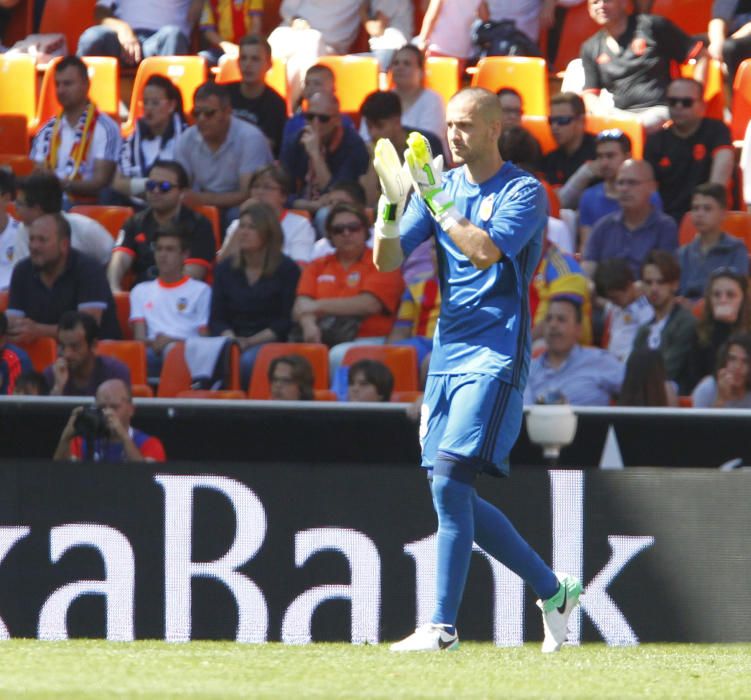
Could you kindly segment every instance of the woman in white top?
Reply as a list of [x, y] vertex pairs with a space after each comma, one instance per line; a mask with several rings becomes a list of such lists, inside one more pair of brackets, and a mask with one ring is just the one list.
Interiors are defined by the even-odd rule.
[[440, 138], [444, 146], [444, 152], [449, 153], [446, 137], [445, 105], [443, 99], [437, 92], [424, 87], [424, 54], [414, 45], [406, 45], [396, 52], [391, 65], [391, 72], [394, 92], [399, 96], [402, 106], [402, 114], [401, 121], [403, 125], [431, 132]]
[[[271, 164], [260, 169], [254, 173], [250, 183], [250, 199], [263, 202], [271, 206], [277, 213], [284, 236], [283, 253], [298, 263], [306, 263], [310, 260], [316, 235], [309, 218], [284, 208], [285, 202], [289, 194], [290, 183], [287, 174], [281, 167]], [[233, 241], [239, 222], [235, 220], [228, 226], [224, 242], [217, 256], [217, 261], [220, 262], [236, 251]]]

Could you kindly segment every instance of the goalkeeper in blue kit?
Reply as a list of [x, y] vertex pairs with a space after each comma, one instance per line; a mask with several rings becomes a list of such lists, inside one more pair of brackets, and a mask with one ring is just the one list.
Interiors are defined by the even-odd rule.
[[[424, 651], [458, 648], [456, 619], [468, 572], [473, 542], [531, 585], [539, 599], [545, 634], [542, 652], [558, 651], [566, 638], [568, 621], [583, 589], [573, 576], [555, 573], [525, 541], [502, 512], [476, 494], [474, 482], [482, 471], [501, 477], [509, 474], [508, 455], [518, 436], [523, 415], [522, 396], [529, 368], [530, 346], [528, 287], [540, 256], [547, 217], [547, 201], [544, 189], [532, 176], [500, 158], [497, 144], [501, 131], [501, 108], [496, 95], [481, 88], [466, 88], [452, 97], [447, 109], [448, 142], [457, 168], [443, 173], [441, 157], [433, 161], [429, 145], [421, 134], [410, 133], [403, 167], [391, 142], [382, 139], [376, 145], [374, 164], [384, 191], [379, 202], [373, 260], [380, 270], [394, 270], [420, 243], [433, 236], [436, 242], [442, 303], [435, 335], [421, 417], [422, 466], [428, 470], [434, 507], [438, 516], [436, 606], [430, 622], [390, 648], [394, 651]], [[416, 190], [405, 212], [404, 205], [411, 186]]]

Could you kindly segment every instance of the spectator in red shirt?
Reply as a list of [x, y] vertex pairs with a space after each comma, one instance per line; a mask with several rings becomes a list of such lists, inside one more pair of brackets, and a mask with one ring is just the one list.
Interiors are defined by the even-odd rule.
[[[62, 433], [53, 458], [59, 461], [67, 460], [78, 461], [85, 459], [100, 462], [114, 463], [123, 462], [163, 462], [166, 458], [164, 448], [160, 440], [132, 427], [131, 423], [135, 410], [130, 389], [126, 383], [119, 379], [112, 379], [100, 384], [96, 394], [96, 408], [99, 409], [98, 418], [92, 421], [80, 420], [86, 410], [83, 406], [75, 407]], [[88, 416], [94, 415], [89, 409]], [[104, 424], [97, 426], [97, 421]]]

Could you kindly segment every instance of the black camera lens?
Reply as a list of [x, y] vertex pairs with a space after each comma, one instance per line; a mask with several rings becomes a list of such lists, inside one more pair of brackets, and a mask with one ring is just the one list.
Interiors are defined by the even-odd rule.
[[106, 417], [101, 408], [94, 406], [86, 406], [82, 412], [77, 416], [74, 425], [76, 435], [89, 439], [104, 438], [109, 437], [109, 431]]

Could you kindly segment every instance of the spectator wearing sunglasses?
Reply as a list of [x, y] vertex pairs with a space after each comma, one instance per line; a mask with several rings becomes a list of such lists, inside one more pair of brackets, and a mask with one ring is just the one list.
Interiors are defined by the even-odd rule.
[[108, 280], [112, 291], [121, 291], [124, 275], [131, 269], [135, 275], [135, 284], [155, 279], [158, 275], [154, 254], [154, 245], [157, 232], [171, 223], [179, 223], [189, 236], [188, 248], [191, 254], [185, 259], [184, 273], [194, 279], [203, 280], [213, 265], [216, 246], [211, 224], [204, 216], [183, 205], [183, 195], [188, 186], [188, 177], [182, 166], [175, 161], [156, 161], [150, 169], [145, 185], [147, 208], [136, 214], [125, 222], [118, 238], [107, 272]]
[[[590, 17], [602, 29], [582, 44], [580, 55], [584, 72], [584, 97], [589, 113], [617, 116], [624, 111], [631, 117], [637, 116], [649, 134], [659, 131], [669, 116], [666, 104], [666, 92], [671, 79], [671, 63], [683, 63], [691, 59], [697, 59], [696, 77], [700, 78], [704, 74], [706, 53], [701, 42], [691, 37], [666, 18], [650, 14], [629, 14], [629, 0], [588, 0]], [[603, 90], [610, 94], [604, 99]]]
[[681, 282], [679, 292], [681, 296], [693, 301], [700, 299], [713, 272], [722, 268], [735, 269], [739, 274], [748, 275], [749, 269], [749, 260], [748, 251], [743, 240], [729, 235], [723, 231], [723, 221], [727, 213], [727, 191], [722, 185], [715, 183], [706, 183], [694, 189], [690, 215], [697, 232], [695, 239], [679, 249], [678, 258], [681, 268]]
[[553, 137], [558, 145], [558, 148], [544, 156], [542, 163], [542, 171], [545, 179], [552, 185], [562, 185], [586, 162], [595, 159], [595, 136], [585, 131], [585, 108], [582, 98], [571, 92], [565, 92], [554, 96], [551, 100], [550, 115], [548, 119]]
[[219, 208], [222, 221], [222, 231], [238, 216], [240, 204], [246, 199], [251, 177], [256, 170], [270, 163], [273, 159], [267, 138], [259, 128], [234, 116], [229, 92], [226, 86], [207, 82], [197, 88], [194, 97], [193, 117], [196, 123], [181, 134], [176, 145], [175, 158], [185, 168], [193, 188], [183, 195], [186, 205], [211, 205]]
[[306, 124], [299, 134], [283, 149], [280, 161], [293, 180], [291, 202], [292, 208], [316, 212], [322, 205], [322, 196], [337, 182], [344, 180], [358, 180], [367, 172], [369, 161], [368, 151], [362, 139], [354, 129], [342, 123], [338, 98], [329, 93], [322, 92], [311, 95], [303, 113]]
[[735, 156], [730, 131], [722, 121], [705, 117], [705, 107], [702, 84], [690, 79], [677, 79], [670, 84], [666, 93], [671, 121], [670, 127], [648, 137], [645, 147], [645, 159], [649, 161], [655, 170], [660, 194], [665, 204], [665, 211], [679, 223], [691, 206], [692, 194], [696, 186], [710, 181], [727, 187], [734, 172]]

